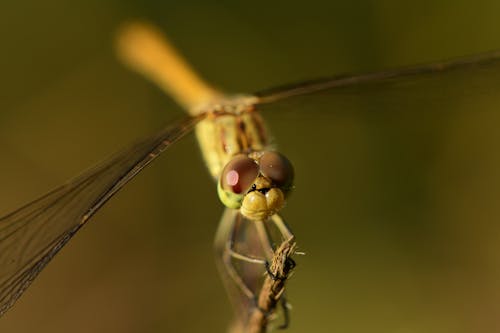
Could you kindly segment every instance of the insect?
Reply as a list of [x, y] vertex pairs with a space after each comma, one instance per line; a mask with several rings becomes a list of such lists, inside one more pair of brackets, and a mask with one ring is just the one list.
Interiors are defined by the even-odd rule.
[[[328, 78], [278, 88], [250, 95], [226, 96], [200, 80], [167, 44], [160, 43], [155, 30], [142, 24], [130, 27], [120, 41], [120, 53], [127, 64], [151, 78], [188, 110], [189, 116], [115, 155], [107, 160], [47, 194], [0, 219], [0, 315], [6, 312], [22, 294], [42, 269], [89, 219], [122, 187], [170, 146], [192, 131], [196, 131], [205, 160], [212, 176], [216, 179], [219, 196], [227, 208], [216, 238], [218, 257], [223, 271], [237, 307], [246, 309], [262, 286], [252, 286], [263, 271], [274, 280], [279, 280], [269, 267], [277, 249], [272, 245], [277, 241], [294, 242], [294, 235], [278, 214], [293, 186], [293, 168], [286, 157], [274, 151], [268, 151], [267, 132], [258, 112], [259, 107], [298, 96], [349, 86], [367, 84], [410, 77], [432, 75], [446, 71], [457, 71], [498, 61], [499, 52], [447, 62], [369, 74]], [[247, 269], [253, 265], [259, 265], [260, 270]], [[244, 321], [250, 320], [251, 315], [247, 313]], [[269, 228], [274, 228], [275, 237]], [[253, 239], [247, 243], [245, 238]]]

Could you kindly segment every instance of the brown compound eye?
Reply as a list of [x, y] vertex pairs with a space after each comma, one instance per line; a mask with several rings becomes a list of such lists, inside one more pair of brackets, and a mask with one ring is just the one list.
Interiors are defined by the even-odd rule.
[[278, 187], [286, 188], [292, 186], [293, 179], [294, 175], [294, 171], [292, 166], [290, 162], [286, 157], [281, 154], [276, 152], [268, 151], [263, 154], [260, 159], [260, 170], [262, 174], [272, 180]]
[[241, 194], [249, 190], [252, 185], [255, 181], [259, 174], [259, 167], [255, 161], [247, 156], [242, 154], [235, 156], [227, 163], [222, 172], [221, 177], [221, 185], [224, 190], [237, 194]]

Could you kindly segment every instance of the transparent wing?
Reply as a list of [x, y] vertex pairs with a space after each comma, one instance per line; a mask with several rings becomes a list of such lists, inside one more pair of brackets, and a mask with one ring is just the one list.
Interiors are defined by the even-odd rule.
[[472, 71], [492, 69], [499, 69], [500, 65], [500, 50], [487, 53], [466, 57], [458, 58], [449, 61], [433, 63], [370, 73], [356, 75], [342, 75], [282, 86], [261, 91], [254, 94], [258, 101], [257, 104], [265, 104], [272, 103], [292, 97], [322, 92], [332, 90], [338, 90], [345, 88], [357, 87], [363, 85], [374, 85], [378, 83], [387, 82], [410, 81], [425, 77], [437, 76], [441, 77], [450, 74], [455, 76], [462, 75], [469, 75]]
[[[236, 319], [233, 324], [236, 331], [241, 331], [242, 327], [246, 327], [253, 312], [257, 310], [259, 298], [263, 290], [263, 283], [268, 275], [265, 263], [271, 263], [276, 250], [289, 235], [288, 231], [284, 233], [272, 218], [258, 222], [250, 220], [242, 215], [238, 210], [227, 208], [219, 224], [215, 239], [216, 262], [225, 287], [236, 313]], [[261, 311], [269, 311], [268, 316], [275, 312], [275, 307], [270, 308], [261, 308]], [[279, 216], [274, 217], [283, 223]]]
[[152, 136], [111, 157], [107, 160], [47, 194], [0, 219], [0, 315], [4, 314], [22, 294], [38, 274], [54, 256], [89, 219], [100, 208], [131, 179], [173, 143], [188, 133], [205, 115], [190, 117], [164, 129]]
[[[244, 325], [248, 319], [250, 311], [255, 305], [255, 299], [259, 285], [259, 281], [263, 275], [263, 266], [258, 264], [235, 264], [229, 253], [232, 250], [240, 252], [246, 250], [243, 255], [259, 256], [260, 254], [254, 252], [260, 248], [254, 244], [257, 240], [254, 234], [246, 232], [252, 225], [252, 222], [245, 219], [237, 210], [226, 208], [223, 216], [219, 224], [214, 243], [216, 262], [224, 285], [236, 314], [236, 320], [232, 325]], [[248, 254], [248, 249], [253, 247], [255, 249]], [[243, 277], [242, 271], [246, 271], [246, 278]], [[246, 245], [246, 249], [240, 248]]]

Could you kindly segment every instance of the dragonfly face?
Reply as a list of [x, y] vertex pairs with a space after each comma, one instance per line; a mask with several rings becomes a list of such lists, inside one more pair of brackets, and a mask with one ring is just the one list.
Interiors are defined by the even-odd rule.
[[241, 214], [251, 220], [262, 221], [277, 213], [285, 205], [285, 199], [292, 188], [294, 172], [290, 161], [280, 153], [272, 151], [265, 151], [263, 152], [253, 152], [247, 155], [243, 154], [239, 154], [233, 157], [227, 164], [222, 171], [218, 184], [218, 194], [223, 204], [230, 208], [241, 209]]

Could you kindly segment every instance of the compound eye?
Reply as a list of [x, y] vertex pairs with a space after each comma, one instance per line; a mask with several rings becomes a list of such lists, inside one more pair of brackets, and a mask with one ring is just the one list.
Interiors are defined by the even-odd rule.
[[284, 188], [291, 187], [293, 182], [294, 172], [293, 168], [290, 162], [286, 157], [281, 154], [276, 152], [268, 151], [263, 154], [260, 159], [260, 170], [262, 174], [270, 179], [279, 187]]
[[227, 163], [222, 172], [221, 177], [221, 185], [224, 190], [237, 194], [241, 194], [248, 191], [255, 181], [259, 174], [259, 167], [255, 161], [247, 156], [242, 154], [240, 154], [235, 156]]

